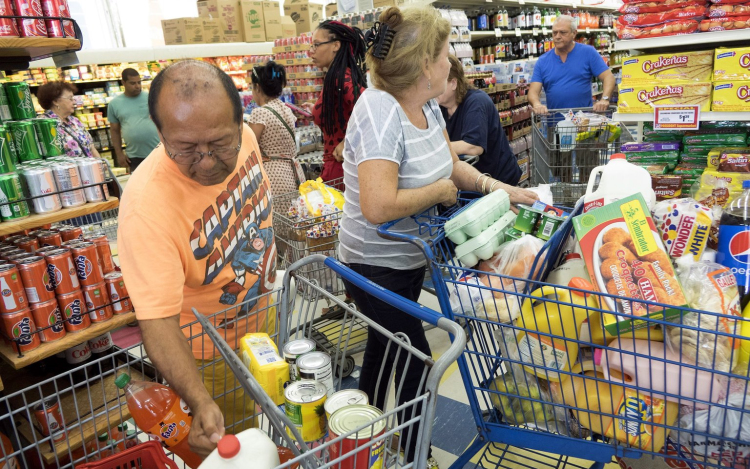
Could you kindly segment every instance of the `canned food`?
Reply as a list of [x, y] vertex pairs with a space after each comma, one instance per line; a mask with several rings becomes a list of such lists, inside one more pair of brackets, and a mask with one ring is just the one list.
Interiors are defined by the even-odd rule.
[[17, 267], [20, 272], [21, 277], [29, 303], [43, 303], [55, 299], [55, 289], [48, 272], [46, 260], [42, 257], [38, 256], [34, 256], [28, 258], [22, 259], [17, 263]]
[[[35, 213], [42, 214], [54, 212], [63, 208], [59, 194], [53, 194], [57, 189], [54, 176], [51, 168], [47, 167], [32, 167], [21, 170], [28, 191], [32, 199], [32, 204]], [[48, 196], [44, 195], [52, 194]]]
[[44, 247], [58, 247], [62, 246], [62, 239], [61, 234], [56, 232], [50, 231], [46, 231], [38, 233], [37, 237], [40, 243]]
[[318, 440], [324, 437], [326, 433], [326, 419], [324, 407], [327, 395], [327, 387], [322, 383], [305, 379], [288, 384], [285, 390], [285, 413], [305, 441], [310, 442]]
[[84, 159], [80, 159], [76, 161], [83, 186], [97, 184], [84, 190], [87, 202], [99, 202], [105, 200], [110, 196], [105, 182], [105, 172], [104, 167], [106, 163], [102, 160], [94, 158], [88, 158]]
[[131, 302], [121, 273], [119, 272], [112, 272], [104, 276], [113, 309], [114, 315], [128, 313], [133, 311], [133, 307]]
[[[20, 37], [47, 37], [47, 30], [43, 19], [23, 18], [17, 20]], [[43, 12], [41, 5], [40, 0], [13, 0], [15, 8], [16, 14], [23, 17], [43, 17]]]
[[[64, 154], [63, 141], [61, 137], [58, 133], [58, 120], [53, 118], [37, 118], [32, 121], [36, 132], [37, 140], [39, 144], [41, 154], [46, 157], [60, 156]], [[58, 1], [56, 0], [44, 0], [47, 1]]]
[[284, 346], [283, 350], [284, 360], [289, 364], [290, 378], [292, 382], [300, 380], [299, 371], [296, 365], [296, 362], [299, 357], [305, 354], [316, 350], [316, 345], [314, 341], [309, 339], [299, 339], [290, 341]]
[[60, 409], [60, 405], [56, 396], [45, 399], [33, 409], [35, 417], [39, 425], [40, 432], [45, 436], [53, 436], [52, 440], [56, 442], [62, 441], [65, 437], [64, 426], [64, 421]]
[[4, 87], [13, 120], [17, 120], [30, 119], [36, 117], [36, 113], [32, 102], [30, 90], [28, 84], [21, 82], [6, 82]]
[[296, 361], [296, 366], [299, 372], [300, 379], [316, 380], [324, 384], [327, 389], [327, 393], [329, 396], [335, 391], [334, 387], [331, 361], [331, 357], [325, 352], [316, 351], [308, 353], [299, 357]]
[[78, 240], [83, 240], [83, 231], [81, 227], [69, 226], [63, 226], [58, 231], [61, 235], [63, 242], [67, 241]]
[[[11, 152], [11, 147], [12, 139], [8, 139], [8, 133], [5, 126], [0, 126], [0, 173], [7, 173], [15, 171], [16, 169], [13, 156]], [[4, 0], [0, 0], [1, 3]], [[0, 85], [0, 91], [2, 88]]]
[[330, 420], [332, 414], [339, 409], [345, 407], [353, 405], [369, 405], [369, 400], [367, 395], [364, 391], [353, 389], [347, 389], [336, 392], [328, 397], [324, 406], [327, 418]]
[[28, 206], [24, 200], [24, 195], [18, 174], [12, 173], [0, 174], [0, 218], [3, 221], [12, 221], [27, 218], [30, 214]]
[[22, 162], [28, 162], [42, 159], [40, 152], [35, 130], [31, 120], [14, 121], [10, 125], [18, 158]]
[[107, 293], [106, 284], [103, 282], [98, 284], [90, 286], [85, 286], [82, 288], [84, 296], [86, 308], [92, 323], [104, 322], [112, 318], [113, 314], [112, 308], [109, 304], [109, 297]]
[[82, 285], [88, 286], [97, 284], [103, 282], [103, 274], [96, 246], [94, 243], [84, 242], [71, 247], [71, 251], [73, 258], [73, 262], [79, 279]]
[[66, 331], [74, 333], [82, 331], [88, 328], [91, 324], [90, 317], [84, 313], [84, 307], [85, 303], [83, 295], [79, 289], [74, 292], [57, 296], [58, 303], [65, 323]]
[[19, 248], [29, 253], [33, 253], [33, 252], [40, 247], [38, 239], [30, 237], [22, 237], [18, 239], [13, 243]]
[[0, 265], [0, 295], [2, 295], [2, 301], [0, 301], [0, 313], [12, 313], [27, 308], [28, 302], [26, 298], [24, 289], [18, 268], [13, 264]]
[[51, 300], [43, 303], [31, 304], [30, 308], [32, 312], [32, 316], [39, 331], [40, 338], [42, 342], [50, 342], [55, 341], [65, 336], [66, 332], [59, 306], [55, 298]]
[[541, 212], [525, 205], [518, 205], [518, 209], [519, 211], [515, 223], [514, 228], [522, 232], [529, 234], [533, 233], [541, 215]]
[[563, 219], [559, 217], [546, 213], [542, 213], [540, 222], [535, 234], [536, 237], [540, 239], [545, 241], [549, 240], [552, 236], [559, 228], [563, 224]]
[[74, 207], [82, 205], [86, 203], [85, 192], [81, 189], [76, 189], [82, 186], [77, 166], [74, 162], [56, 162], [51, 166], [55, 179], [59, 191], [65, 191], [60, 193], [63, 207]]
[[[10, 18], [0, 18], [0, 37], [18, 37], [19, 35], [15, 20]], [[0, 0], [0, 16], [13, 16], [14, 12], [11, 5], [11, 0]], [[11, 120], [10, 116], [7, 117], [0, 113], [0, 117], [3, 120]], [[0, 92], [2, 91], [0, 87]]]
[[0, 318], [3, 324], [3, 330], [6, 336], [15, 346], [19, 352], [25, 352], [36, 349], [42, 344], [39, 336], [36, 332], [36, 327], [29, 307], [10, 313], [6, 313], [0, 314]]
[[95, 244], [97, 249], [98, 258], [104, 273], [109, 273], [115, 271], [116, 267], [112, 255], [108, 239], [105, 233], [97, 232], [85, 237], [85, 240]]
[[362, 426], [367, 425], [365, 428], [343, 439], [341, 443], [330, 446], [331, 458], [336, 459], [353, 452], [338, 465], [340, 469], [378, 469], [382, 467], [385, 449], [385, 439], [373, 442], [385, 432], [386, 422], [380, 409], [367, 405], [354, 405], [341, 408], [332, 414], [329, 426], [332, 438], [337, 438], [353, 431]]
[[62, 295], [78, 291], [80, 287], [80, 283], [78, 279], [72, 256], [69, 250], [65, 248], [61, 248], [47, 253], [45, 257], [47, 264], [48, 273], [55, 288], [56, 295]]

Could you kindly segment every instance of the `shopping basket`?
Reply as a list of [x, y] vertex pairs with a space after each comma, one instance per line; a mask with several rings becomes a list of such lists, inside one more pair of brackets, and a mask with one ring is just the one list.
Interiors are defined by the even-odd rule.
[[[395, 221], [381, 226], [378, 233], [385, 238], [413, 243], [423, 251], [429, 263], [441, 308], [446, 316], [468, 326], [467, 347], [458, 362], [479, 435], [452, 467], [463, 468], [475, 454], [482, 452], [478, 464], [503, 463], [493, 442], [592, 461], [592, 467], [601, 467], [615, 457], [664, 457], [679, 467], [746, 467], [750, 456], [750, 401], [746, 362], [735, 345], [747, 340], [739, 332], [750, 325], [746, 319], [709, 312], [669, 306], [540, 282], [561, 256], [564, 244], [572, 239], [572, 221], [568, 220], [539, 253], [531, 270], [539, 273], [529, 280], [481, 272], [460, 264], [453, 256], [453, 245], [446, 238], [442, 227], [448, 217], [437, 217], [430, 211], [414, 217], [426, 239], [390, 231]], [[618, 340], [616, 334], [593, 334], [595, 324], [603, 332], [603, 316], [613, 320], [640, 320], [643, 327], [634, 334], [624, 327]], [[584, 316], [588, 329], [571, 327], [555, 333], [550, 325], [573, 313]], [[448, 298], [464, 289], [471, 290], [481, 299], [462, 301], [454, 311]], [[511, 322], [501, 322], [498, 312], [518, 308], [519, 316]], [[603, 309], [604, 304], [628, 305], [637, 315]], [[680, 446], [681, 451], [668, 453], [662, 447], [667, 435]], [[480, 284], [468, 280], [475, 275], [487, 275]], [[528, 467], [560, 467], [562, 459], [555, 465], [532, 465]], [[722, 358], [705, 350], [723, 350]], [[669, 310], [678, 313], [664, 320]], [[722, 324], [732, 325], [727, 331]]]
[[78, 465], [76, 469], [109, 469], [113, 468], [124, 469], [139, 469], [143, 468], [158, 469], [178, 469], [178, 465], [172, 460], [168, 458], [162, 448], [160, 443], [156, 441], [148, 441], [111, 456], [99, 461]]
[[[555, 202], [573, 207], [586, 190], [586, 183], [593, 168], [605, 164], [611, 155], [619, 150], [622, 143], [634, 141], [624, 125], [618, 124], [615, 128], [605, 124], [580, 125], [571, 127], [558, 126], [564, 119], [563, 115], [569, 111], [592, 111], [592, 108], [549, 110], [547, 115], [533, 115], [541, 124], [532, 126], [531, 170], [532, 174], [531, 185], [550, 184]], [[611, 118], [615, 108], [613, 107], [600, 114]]]

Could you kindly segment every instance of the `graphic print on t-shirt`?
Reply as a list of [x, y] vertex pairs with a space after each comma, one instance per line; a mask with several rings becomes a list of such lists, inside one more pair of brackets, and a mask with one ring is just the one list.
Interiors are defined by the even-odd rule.
[[[222, 286], [221, 304], [232, 305], [252, 299], [272, 289], [275, 281], [275, 266], [276, 251], [271, 223], [265, 223], [272, 211], [270, 192], [267, 181], [263, 177], [258, 156], [254, 150], [245, 163], [229, 181], [226, 188], [217, 198], [215, 203], [205, 209], [201, 218], [194, 221], [190, 241], [191, 250], [196, 260], [207, 259], [203, 284], [208, 285], [226, 268], [232, 268], [236, 278]], [[249, 311], [257, 301], [251, 301], [242, 308], [242, 313]], [[239, 298], [244, 289], [244, 296]]]

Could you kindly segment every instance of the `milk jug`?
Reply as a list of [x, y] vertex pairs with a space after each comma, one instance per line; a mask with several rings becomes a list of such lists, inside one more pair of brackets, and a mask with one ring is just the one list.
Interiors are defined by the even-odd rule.
[[[594, 209], [637, 193], [641, 193], [650, 210], [656, 202], [656, 197], [652, 187], [652, 179], [647, 170], [628, 162], [624, 154], [618, 153], [612, 155], [609, 162], [605, 165], [596, 167], [591, 171], [584, 200], [584, 212]], [[598, 188], [594, 190], [595, 180], [601, 174]]]
[[564, 262], [550, 273], [546, 279], [546, 283], [557, 285], [568, 285], [572, 279], [578, 277], [586, 280], [590, 280], [590, 278], [585, 265], [585, 262], [580, 254], [574, 252], [565, 255]]
[[252, 428], [235, 435], [225, 435], [219, 441], [216, 449], [212, 451], [199, 467], [199, 469], [244, 469], [248, 467], [255, 469], [271, 469], [280, 465], [280, 460], [276, 446], [270, 438], [262, 431], [256, 428]]

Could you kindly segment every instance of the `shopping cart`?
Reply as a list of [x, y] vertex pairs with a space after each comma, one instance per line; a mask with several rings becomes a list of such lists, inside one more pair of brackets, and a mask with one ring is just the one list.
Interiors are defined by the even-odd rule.
[[[532, 126], [531, 175], [531, 186], [550, 183], [555, 203], [574, 207], [580, 197], [585, 194], [588, 179], [592, 169], [606, 163], [611, 155], [619, 150], [621, 143], [634, 141], [624, 125], [618, 124], [612, 126], [605, 124], [580, 125], [569, 127], [563, 124], [564, 119], [563, 115], [572, 109], [551, 109], [547, 115], [534, 115], [533, 118], [540, 124]], [[601, 115], [611, 118], [615, 108], [611, 108]], [[585, 111], [591, 112], [593, 108], [578, 108], [572, 112]]]
[[[572, 238], [572, 223], [568, 219], [535, 259], [540, 273], [528, 280], [481, 272], [462, 265], [453, 257], [453, 245], [445, 237], [443, 226], [450, 214], [437, 217], [430, 211], [414, 217], [426, 239], [388, 231], [395, 222], [382, 225], [378, 232], [385, 238], [413, 243], [422, 249], [429, 263], [441, 308], [446, 316], [468, 327], [467, 347], [458, 362], [479, 436], [451, 467], [463, 468], [475, 454], [480, 454], [476, 467], [565, 467], [569, 457], [590, 461], [587, 465], [600, 468], [615, 457], [654, 457], [667, 459], [673, 467], [747, 467], [749, 460], [750, 393], [747, 358], [734, 344], [747, 343], [740, 331], [750, 326], [748, 319], [630, 299], [539, 282], [557, 262], [566, 242]], [[622, 327], [618, 344], [616, 333], [604, 335], [602, 317], [615, 321], [638, 319], [644, 326], [635, 333]], [[524, 465], [505, 464], [506, 445], [528, 449], [538, 456], [550, 453], [561, 456], [528, 457]], [[551, 328], [573, 312], [590, 326], [586, 329], [562, 325], [562, 333]], [[460, 300], [454, 311], [449, 299], [463, 290], [479, 296], [479, 300]], [[511, 322], [501, 322], [499, 312], [515, 309], [519, 315]], [[619, 313], [601, 308], [604, 304], [619, 305]], [[668, 308], [678, 313], [670, 320], [664, 320]], [[622, 312], [625, 304], [638, 315]], [[477, 275], [487, 276], [479, 283], [473, 280]], [[618, 375], [615, 369], [629, 370]], [[731, 324], [728, 332], [721, 324]], [[664, 448], [665, 434], [670, 436]]]

